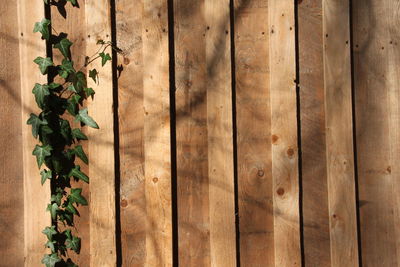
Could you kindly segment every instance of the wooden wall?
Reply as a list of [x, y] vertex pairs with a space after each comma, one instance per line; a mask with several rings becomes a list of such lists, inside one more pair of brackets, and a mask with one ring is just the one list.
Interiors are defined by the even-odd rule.
[[[99, 123], [101, 130], [87, 133], [92, 137], [86, 145], [91, 165], [85, 170], [91, 176], [91, 184], [84, 187], [84, 195], [91, 199], [89, 207], [81, 208], [77, 229], [83, 241], [81, 254], [74, 258], [80, 266], [105, 267], [113, 266], [256, 267], [330, 266], [335, 267], [358, 266], [400, 266], [400, 127], [400, 93], [399, 6], [398, 0], [217, 0], [79, 0], [79, 9], [68, 2], [45, 10], [43, 0], [18, 0], [0, 3], [0, 159], [2, 163], [0, 170], [0, 266], [41, 266], [40, 259], [45, 252], [42, 228], [51, 222], [45, 210], [50, 188], [41, 187], [35, 160], [31, 154], [35, 142], [25, 121], [35, 107], [31, 91], [34, 83], [42, 79], [32, 61], [34, 57], [48, 53], [45, 42], [32, 32], [33, 24], [44, 16], [51, 17], [53, 26], [58, 32], [66, 31], [74, 44], [72, 51], [76, 64], [83, 64], [85, 55], [94, 53], [97, 39], [112, 40], [123, 51], [100, 71], [100, 85], [91, 84], [97, 91], [94, 101], [88, 104], [91, 114]], [[54, 61], [61, 56], [53, 51]]]

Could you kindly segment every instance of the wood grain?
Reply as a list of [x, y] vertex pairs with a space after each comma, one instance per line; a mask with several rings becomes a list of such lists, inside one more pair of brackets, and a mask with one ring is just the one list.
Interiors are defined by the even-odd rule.
[[121, 235], [122, 259], [122, 265], [135, 267], [144, 266], [146, 258], [146, 209], [144, 167], [144, 123], [143, 100], [143, 71], [142, 38], [142, 9], [143, 1], [138, 1], [118, 0], [116, 3], [116, 22], [117, 46], [122, 50], [122, 54], [118, 54], [118, 66], [122, 66], [122, 70], [118, 79], [118, 104], [119, 126], [120, 182]]
[[324, 85], [323, 39], [323, 31], [322, 0], [300, 1], [298, 6], [299, 58], [300, 107], [301, 123], [302, 165], [302, 200], [303, 222], [304, 250], [304, 261], [307, 266], [330, 266], [331, 261], [328, 195], [326, 153], [325, 108]]
[[47, 83], [46, 77], [40, 73], [37, 65], [32, 62], [38, 56], [46, 57], [46, 48], [45, 41], [41, 40], [40, 35], [33, 33], [32, 28], [35, 22], [41, 21], [44, 16], [44, 4], [42, 0], [19, 0], [18, 4], [20, 59], [21, 91], [22, 119], [22, 144], [23, 148], [22, 152], [24, 179], [24, 244], [24, 264], [28, 267], [41, 265], [41, 260], [47, 251], [44, 246], [47, 238], [41, 232], [45, 227], [51, 224], [50, 214], [45, 211], [50, 198], [50, 185], [41, 186], [39, 171], [35, 158], [32, 154], [32, 150], [38, 142], [32, 137], [31, 128], [26, 125], [26, 121], [32, 112], [38, 114], [38, 109], [31, 91], [35, 83]]
[[24, 246], [24, 217], [22, 216], [24, 208], [23, 170], [22, 155], [22, 127], [26, 127], [28, 131], [30, 126], [22, 124], [21, 117], [20, 65], [18, 28], [17, 3], [13, 1], [5, 5], [0, 5], [0, 51], [0, 58], [5, 59], [0, 61], [0, 121], [4, 127], [0, 134], [0, 162], [2, 162], [0, 169], [0, 235], [4, 241], [0, 243], [0, 257], [4, 266], [24, 266]]
[[[90, 266], [103, 266], [105, 267], [116, 266], [115, 199], [114, 145], [113, 96], [112, 71], [111, 62], [107, 62], [105, 66], [101, 67], [101, 61], [97, 60], [88, 68], [96, 68], [99, 72], [99, 84], [88, 78], [88, 86], [93, 88], [96, 92], [94, 100], [88, 102], [89, 115], [93, 117], [97, 122], [100, 128], [99, 130], [89, 128], [89, 155], [93, 155], [90, 160], [89, 165], [90, 191]], [[100, 47], [96, 44], [98, 40], [111, 41], [111, 35], [110, 0], [87, 0], [85, 3], [87, 35], [86, 44], [86, 52], [89, 56], [95, 54]], [[112, 53], [109, 47], [105, 53]]]
[[340, 1], [323, 1], [324, 41], [324, 56], [325, 98], [327, 161], [328, 192], [330, 223], [331, 255], [331, 266], [358, 266], [357, 221], [356, 215], [355, 192], [354, 165], [353, 140], [352, 105], [350, 47], [349, 0]]
[[399, 247], [398, 231], [399, 217], [398, 208], [399, 181], [398, 161], [398, 126], [397, 122], [399, 114], [397, 97], [399, 92], [398, 67], [399, 54], [398, 50], [399, 32], [396, 22], [399, 16], [399, 2], [394, 0], [384, 1], [371, 0], [367, 1], [355, 0], [353, 4], [354, 62], [355, 85], [357, 146], [359, 181], [360, 225], [362, 252], [362, 261], [364, 266], [398, 266], [400, 262], [398, 251]]
[[273, 142], [272, 147], [272, 170], [274, 197], [274, 226], [275, 248], [275, 266], [301, 266], [300, 243], [299, 208], [298, 153], [297, 140], [296, 89], [295, 33], [294, 26], [294, 2], [287, 0], [272, 0], [269, 4], [270, 54], [271, 125], [271, 129]]
[[143, 1], [143, 26], [142, 30], [143, 46], [143, 74], [144, 122], [145, 191], [147, 221], [146, 226], [146, 266], [172, 266], [172, 227], [171, 186], [170, 122], [169, 85], [169, 66], [167, 0]]
[[209, 190], [208, 165], [208, 142], [207, 119], [207, 73], [206, 50], [206, 25], [204, 9], [205, 1], [191, 0], [176, 0], [174, 4], [175, 34], [176, 96], [176, 127], [177, 149], [178, 209], [179, 265], [184, 266], [210, 266], [210, 234]]
[[269, 38], [268, 1], [235, 0], [235, 53], [236, 87], [237, 148], [238, 162], [238, 194], [240, 226], [240, 262], [242, 266], [254, 267], [259, 266], [274, 266], [273, 203], [271, 147], [270, 79], [269, 58]]

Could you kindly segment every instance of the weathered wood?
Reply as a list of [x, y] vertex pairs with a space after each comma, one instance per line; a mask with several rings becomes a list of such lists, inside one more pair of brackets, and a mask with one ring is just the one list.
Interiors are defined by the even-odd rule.
[[324, 71], [323, 64], [323, 33], [322, 0], [312, 0], [310, 1], [301, 1], [298, 6], [299, 60], [300, 103], [301, 123], [302, 165], [302, 200], [303, 222], [304, 250], [304, 259], [306, 266], [330, 266], [331, 261], [330, 252], [330, 238], [327, 177], [326, 154], [325, 125]]
[[[88, 86], [93, 88], [97, 92], [93, 101], [89, 101], [88, 105], [89, 113], [97, 122], [100, 128], [99, 130], [89, 128], [89, 155], [92, 155], [89, 164], [90, 190], [90, 255], [90, 266], [116, 266], [115, 209], [115, 186], [114, 153], [113, 89], [112, 78], [112, 65], [108, 61], [104, 67], [101, 66], [101, 60], [98, 60], [89, 66], [90, 69], [95, 68], [99, 71], [99, 84], [96, 84], [92, 79], [88, 79]], [[110, 0], [88, 0], [85, 2], [87, 35], [86, 44], [86, 53], [93, 56], [100, 47], [96, 44], [98, 40], [111, 41], [111, 35]], [[111, 53], [111, 49], [107, 48], [106, 53]]]
[[143, 42], [143, 71], [144, 125], [145, 189], [147, 222], [146, 229], [146, 266], [172, 266], [172, 233], [171, 178], [170, 131], [169, 76], [168, 23], [167, 0], [155, 0], [153, 1], [144, 1], [143, 6], [142, 34]]
[[[67, 37], [73, 44], [70, 50], [75, 69], [79, 69], [84, 66], [86, 53], [86, 27], [82, 27], [85, 21], [85, 1], [79, 1], [79, 7], [74, 7], [69, 3], [65, 5], [65, 10], [51, 5], [51, 24], [54, 29], [52, 34], [68, 33]], [[81, 239], [81, 250], [80, 254], [70, 253], [69, 255], [74, 262], [75, 263], [80, 266], [89, 266], [90, 258], [90, 240], [89, 217], [89, 206], [80, 206], [79, 209], [80, 216], [75, 218], [74, 222], [76, 229], [76, 233]], [[78, 187], [83, 189], [82, 194], [86, 199], [89, 199], [89, 185], [81, 181], [77, 182], [72, 181], [72, 187]], [[53, 62], [56, 64], [61, 64], [63, 57], [59, 50], [53, 48]], [[64, 118], [69, 120], [70, 124], [75, 126], [74, 128], [80, 127], [80, 123], [75, 122], [74, 118], [68, 114], [65, 114]], [[88, 173], [88, 166], [77, 158], [77, 164], [81, 165], [81, 169], [84, 173]], [[90, 159], [87, 142], [82, 142], [83, 149], [89, 158]], [[86, 73], [86, 69], [81, 70]], [[85, 127], [83, 131], [87, 132]]]
[[0, 119], [3, 129], [0, 133], [0, 160], [1, 164], [0, 171], [0, 235], [2, 238], [0, 245], [0, 257], [3, 266], [24, 266], [24, 260], [24, 219], [23, 215], [24, 205], [23, 170], [22, 155], [22, 127], [29, 129], [28, 125], [22, 126], [21, 117], [20, 66], [18, 29], [17, 2], [14, 1], [9, 3], [0, 5], [0, 48], [0, 89]]
[[210, 238], [209, 234], [210, 226], [209, 201], [208, 156], [207, 109], [207, 83], [206, 40], [205, 36], [206, 26], [204, 7], [205, 1], [193, 0], [176, 0], [174, 4], [175, 33], [176, 95], [176, 131], [177, 147], [178, 209], [179, 265], [184, 266], [210, 266]]
[[324, 40], [324, 75], [326, 127], [326, 140], [328, 191], [330, 226], [331, 262], [332, 266], [358, 266], [357, 220], [356, 215], [355, 192], [354, 163], [353, 140], [351, 73], [349, 0], [329, 1], [323, 0]]
[[41, 265], [41, 260], [47, 251], [44, 246], [46, 242], [46, 237], [41, 232], [45, 227], [51, 224], [50, 214], [46, 211], [46, 207], [49, 202], [50, 196], [50, 188], [49, 184], [41, 185], [39, 172], [35, 157], [31, 154], [38, 141], [32, 137], [31, 128], [25, 124], [31, 112], [38, 113], [38, 109], [32, 94], [32, 89], [35, 83], [47, 83], [46, 76], [42, 75], [33, 60], [39, 56], [46, 57], [46, 46], [45, 41], [41, 40], [40, 34], [35, 34], [32, 30], [34, 23], [42, 20], [44, 16], [44, 4], [42, 0], [19, 0], [18, 4], [20, 59], [21, 91], [22, 119], [22, 133], [24, 185], [24, 240], [25, 244], [24, 249], [24, 262], [27, 267]]
[[399, 186], [398, 155], [398, 142], [399, 138], [398, 125], [398, 118], [399, 114], [398, 103], [399, 84], [398, 67], [399, 58], [398, 45], [400, 33], [397, 24], [399, 14], [398, 7], [398, 1], [393, 0], [383, 1], [374, 0], [368, 1], [355, 0], [353, 4], [354, 60], [357, 146], [359, 183], [360, 226], [362, 251], [362, 261], [364, 266], [398, 266], [400, 261], [398, 252], [399, 248], [398, 229], [399, 221], [398, 204]]
[[118, 54], [118, 65], [123, 67], [118, 80], [118, 100], [119, 134], [120, 172], [120, 193], [122, 266], [144, 266], [146, 258], [146, 209], [144, 169], [144, 123], [143, 100], [143, 67], [142, 44], [142, 1], [118, 0], [116, 3], [116, 24], [117, 44], [118, 48], [122, 49], [122, 54]]
[[294, 2], [287, 0], [272, 0], [269, 4], [270, 52], [270, 74], [271, 108], [272, 156], [272, 164], [274, 215], [275, 259], [275, 266], [301, 266], [300, 243], [299, 209], [298, 153], [297, 140], [296, 93], [296, 66], [295, 55]]
[[235, 44], [236, 96], [237, 138], [238, 172], [238, 191], [240, 238], [240, 256], [241, 266], [274, 266], [273, 202], [271, 149], [271, 117], [269, 71], [269, 40], [268, 1], [258, 1], [236, 0], [234, 4], [235, 10]]

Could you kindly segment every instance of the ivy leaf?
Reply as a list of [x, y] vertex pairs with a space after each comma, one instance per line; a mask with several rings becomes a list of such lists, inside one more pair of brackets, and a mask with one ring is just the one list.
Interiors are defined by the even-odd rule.
[[92, 98], [92, 100], [95, 93], [95, 91], [91, 88], [84, 88], [84, 89], [86, 96], [86, 97], [90, 97], [91, 96]]
[[63, 197], [62, 193], [57, 193], [56, 195], [52, 195], [51, 197], [51, 201], [57, 203], [57, 205], [61, 206], [59, 205], [61, 205], [61, 201]]
[[71, 129], [69, 121], [65, 120], [61, 120], [60, 125], [60, 132], [63, 137], [68, 145], [70, 145], [72, 142], [72, 136]]
[[69, 73], [74, 73], [75, 71], [74, 66], [73, 68], [74, 62], [67, 59], [63, 59], [62, 62], [62, 64], [60, 66], [61, 70], [66, 72]]
[[49, 145], [42, 146], [36, 145], [34, 150], [32, 154], [36, 156], [37, 160], [38, 167], [40, 168], [44, 162], [46, 157], [51, 155], [52, 147]]
[[44, 185], [44, 183], [45, 183], [47, 179], [51, 179], [52, 177], [52, 171], [50, 170], [43, 170], [40, 172], [41, 176], [41, 184]]
[[51, 217], [54, 221], [55, 220], [57, 215], [57, 211], [59, 210], [59, 205], [58, 207], [57, 203], [52, 203], [54, 204], [48, 204], [46, 211], [49, 211], [51, 215]]
[[55, 250], [55, 245], [53, 245], [57, 242], [55, 241], [46, 241], [48, 242], [44, 245], [49, 248], [50, 248], [52, 253], [53, 253], [57, 252]]
[[68, 198], [70, 199], [72, 203], [77, 203], [83, 205], [87, 205], [88, 203], [86, 199], [81, 195], [82, 189], [80, 188], [75, 188], [77, 189], [72, 188], [71, 191], [71, 192]]
[[80, 253], [81, 243], [81, 239], [75, 236], [71, 237], [73, 238], [67, 238], [66, 241], [66, 247], [74, 251], [78, 254]]
[[100, 53], [99, 54], [99, 55], [102, 59], [102, 66], [104, 66], [107, 62], [107, 61], [111, 60], [111, 57], [109, 53], [105, 54], [106, 53], [102, 52]]
[[74, 116], [76, 116], [77, 112], [77, 105], [82, 97], [76, 94], [69, 99], [68, 100], [68, 105], [67, 109], [70, 114]]
[[58, 256], [57, 253], [52, 253], [54, 254], [45, 255], [41, 262], [42, 263], [46, 265], [46, 267], [55, 267], [56, 263], [61, 262], [61, 260]]
[[72, 135], [74, 139], [79, 140], [88, 140], [87, 136], [85, 134], [84, 135], [80, 129], [77, 128], [72, 130]]
[[77, 121], [80, 121], [90, 127], [97, 129], [99, 129], [99, 127], [95, 121], [88, 115], [88, 111], [86, 107], [85, 109], [80, 110], [77, 116], [75, 117]]
[[74, 89], [77, 93], [81, 93], [86, 86], [87, 85], [86, 78], [85, 74], [83, 72], [79, 71], [80, 72], [74, 73], [75, 74], [69, 76], [68, 80], [70, 83], [71, 81], [74, 88]]
[[42, 38], [49, 40], [50, 37], [49, 26], [51, 23], [51, 21], [47, 19], [42, 19], [42, 21], [40, 22], [36, 22], [33, 31], [34, 33], [39, 32], [42, 34]]
[[66, 210], [73, 214], [78, 214], [78, 211], [76, 209], [70, 201], [68, 201], [67, 205], [65, 207]]
[[55, 65], [53, 63], [53, 62], [50, 57], [45, 58], [41, 57], [37, 57], [33, 62], [40, 66], [39, 67], [40, 70], [43, 75], [47, 73], [48, 67]]
[[73, 43], [68, 40], [67, 38], [63, 38], [60, 42], [54, 45], [54, 49], [55, 48], [59, 49], [62, 54], [65, 58], [70, 58], [70, 47], [71, 47]]
[[61, 85], [57, 83], [51, 82], [53, 83], [51, 83], [48, 85], [49, 89], [53, 89], [52, 90], [59, 88]]
[[74, 152], [84, 163], [88, 164], [88, 160], [87, 156], [84, 151], [81, 145], [79, 145], [74, 148]]
[[97, 82], [98, 73], [96, 69], [92, 69], [94, 70], [89, 70], [89, 77], [92, 78], [95, 83]]
[[89, 183], [89, 177], [82, 172], [81, 173], [80, 166], [78, 165], [76, 165], [70, 172], [68, 175], [70, 178], [71, 176], [73, 177], [81, 180], [87, 183]]
[[32, 125], [32, 134], [36, 139], [39, 133], [40, 128], [42, 125], [46, 125], [48, 124], [46, 120], [42, 120], [37, 116], [31, 112], [30, 117], [27, 121], [28, 126], [29, 125]]
[[47, 4], [48, 4], [48, 0], [44, 0], [44, 3]]
[[52, 227], [47, 227], [41, 232], [47, 236], [48, 240], [52, 241], [53, 239], [53, 235], [56, 235], [57, 233], [56, 229], [55, 231], [55, 226], [50, 226]]
[[49, 95], [50, 95], [50, 93], [48, 85], [43, 85], [36, 83], [32, 91], [32, 92], [35, 96], [36, 103], [37, 103], [40, 108], [43, 108], [44, 106], [45, 97]]

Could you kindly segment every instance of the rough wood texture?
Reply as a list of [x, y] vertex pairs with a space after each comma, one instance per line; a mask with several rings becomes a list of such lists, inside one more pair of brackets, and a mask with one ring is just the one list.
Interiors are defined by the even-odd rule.
[[398, 107], [399, 79], [398, 73], [399, 51], [398, 46], [400, 33], [397, 24], [399, 16], [399, 2], [394, 0], [382, 1], [375, 0], [365, 1], [355, 0], [353, 4], [354, 59], [355, 71], [356, 119], [357, 146], [359, 181], [360, 226], [362, 247], [362, 261], [364, 266], [396, 266], [400, 264], [399, 254], [396, 254], [399, 249], [398, 227], [399, 223], [398, 202], [399, 189], [398, 152], [399, 128], [398, 121], [399, 111]]
[[299, 208], [298, 161], [297, 134], [296, 93], [295, 34], [294, 25], [294, 2], [287, 0], [272, 0], [269, 4], [270, 50], [270, 71], [271, 110], [272, 154], [272, 165], [274, 213], [275, 260], [275, 266], [301, 266], [300, 243]]
[[21, 121], [21, 105], [19, 52], [18, 45], [19, 40], [17, 8], [17, 2], [14, 1], [7, 4], [0, 5], [0, 48], [0, 89], [0, 97], [1, 101], [0, 110], [0, 120], [2, 125], [5, 126], [0, 133], [0, 160], [1, 164], [0, 171], [0, 235], [2, 238], [0, 245], [0, 256], [3, 266], [24, 266], [24, 246], [24, 219], [23, 215], [24, 203], [23, 174], [23, 165], [21, 161], [22, 155], [22, 127], [29, 129], [29, 125], [23, 125]]
[[331, 259], [330, 254], [330, 235], [329, 220], [327, 174], [326, 157], [325, 122], [324, 74], [323, 61], [323, 31], [322, 0], [313, 0], [309, 1], [301, 1], [298, 6], [299, 56], [300, 109], [301, 117], [302, 170], [302, 199], [303, 221], [304, 251], [304, 259], [306, 266], [330, 266]]
[[349, 0], [331, 1], [323, 0], [324, 33], [324, 58], [325, 98], [327, 161], [328, 192], [330, 223], [331, 266], [358, 266], [358, 259], [355, 193], [353, 140], [352, 106], [350, 42], [349, 9]]
[[170, 140], [169, 67], [167, 0], [143, 1], [143, 26], [142, 30], [143, 46], [143, 69], [144, 121], [145, 190], [147, 222], [146, 227], [146, 266], [172, 266], [172, 219], [171, 196], [171, 167]]
[[[99, 84], [94, 83], [93, 79], [88, 79], [88, 86], [93, 88], [97, 92], [93, 102], [89, 101], [88, 107], [89, 113], [97, 122], [100, 128], [99, 130], [89, 128], [89, 155], [92, 155], [89, 165], [90, 189], [90, 256], [90, 265], [107, 267], [116, 266], [115, 212], [115, 177], [114, 164], [113, 95], [112, 74], [111, 63], [108, 61], [104, 67], [101, 66], [101, 60], [97, 60], [88, 68], [96, 68], [99, 72]], [[100, 46], [96, 44], [98, 40], [111, 41], [110, 0], [86, 0], [85, 7], [86, 12], [87, 44], [86, 51], [88, 55], [94, 55]], [[106, 52], [111, 53], [110, 47]]]
[[208, 137], [208, 164], [209, 186], [210, 224], [210, 232], [211, 266], [236, 266], [235, 223], [234, 190], [233, 156], [232, 103], [230, 41], [230, 25], [229, 0], [213, 1], [215, 0], [206, 0], [205, 5], [206, 31], [205, 35], [207, 74], [206, 80], [207, 90], [207, 115]]
[[45, 211], [50, 198], [50, 187], [48, 183], [45, 187], [41, 185], [39, 172], [35, 157], [32, 155], [32, 151], [38, 141], [32, 137], [31, 128], [26, 125], [26, 121], [29, 117], [30, 112], [38, 113], [38, 109], [32, 94], [32, 89], [35, 83], [47, 83], [46, 76], [42, 75], [33, 60], [38, 56], [46, 57], [46, 50], [45, 41], [41, 40], [40, 35], [32, 32], [32, 28], [35, 22], [41, 21], [44, 16], [44, 5], [42, 0], [20, 0], [18, 3], [18, 10], [20, 41], [20, 64], [21, 86], [22, 124], [22, 132], [24, 184], [24, 225], [25, 246], [24, 248], [25, 266], [40, 266], [43, 255], [48, 251], [44, 247], [47, 238], [40, 232], [51, 223], [50, 214]]
[[146, 255], [146, 209], [144, 169], [144, 123], [143, 100], [143, 74], [142, 39], [142, 1], [118, 0], [116, 3], [116, 23], [117, 45], [123, 52], [118, 55], [118, 65], [123, 67], [118, 80], [118, 99], [120, 166], [120, 192], [122, 265], [132, 267], [140, 267], [145, 265]]
[[241, 266], [255, 267], [260, 266], [274, 266], [273, 202], [271, 149], [271, 129], [269, 69], [269, 40], [268, 1], [235, 0], [235, 32], [236, 106], [237, 128], [238, 180], [238, 194], [240, 226], [240, 256]]
[[209, 232], [210, 228], [209, 199], [208, 156], [207, 107], [207, 84], [206, 39], [206, 27], [204, 8], [205, 1], [193, 0], [179, 0], [174, 2], [175, 37], [176, 91], [176, 127], [177, 147], [178, 209], [179, 265], [184, 266], [210, 266], [210, 239]]
[[[81, 26], [85, 19], [85, 1], [79, 1], [79, 7], [74, 7], [69, 3], [65, 4], [65, 9], [61, 9], [55, 6], [51, 6], [51, 17], [53, 30], [53, 34], [57, 35], [63, 32], [68, 34], [67, 38], [74, 43], [71, 49], [72, 60], [73, 60], [75, 69], [79, 69], [85, 64], [86, 48], [86, 27]], [[76, 233], [81, 239], [81, 253], [78, 255], [74, 253], [70, 253], [69, 255], [76, 264], [80, 266], [89, 266], [90, 258], [90, 240], [89, 217], [89, 206], [80, 206], [79, 209], [80, 217], [76, 217], [74, 221], [76, 228]], [[89, 185], [81, 181], [79, 182], [72, 182], [72, 187], [78, 187], [83, 189], [82, 194], [86, 199], [89, 199]], [[55, 64], [61, 64], [63, 57], [58, 49], [53, 49], [53, 60]], [[63, 117], [69, 120], [69, 121], [75, 128], [80, 127], [80, 123], [74, 122], [74, 118], [68, 114]], [[81, 165], [81, 169], [84, 173], [88, 174], [89, 169], [87, 165], [80, 160], [77, 159], [77, 164]], [[84, 141], [82, 144], [84, 150], [90, 159], [88, 148], [88, 142]], [[88, 132], [85, 127], [83, 131]]]

